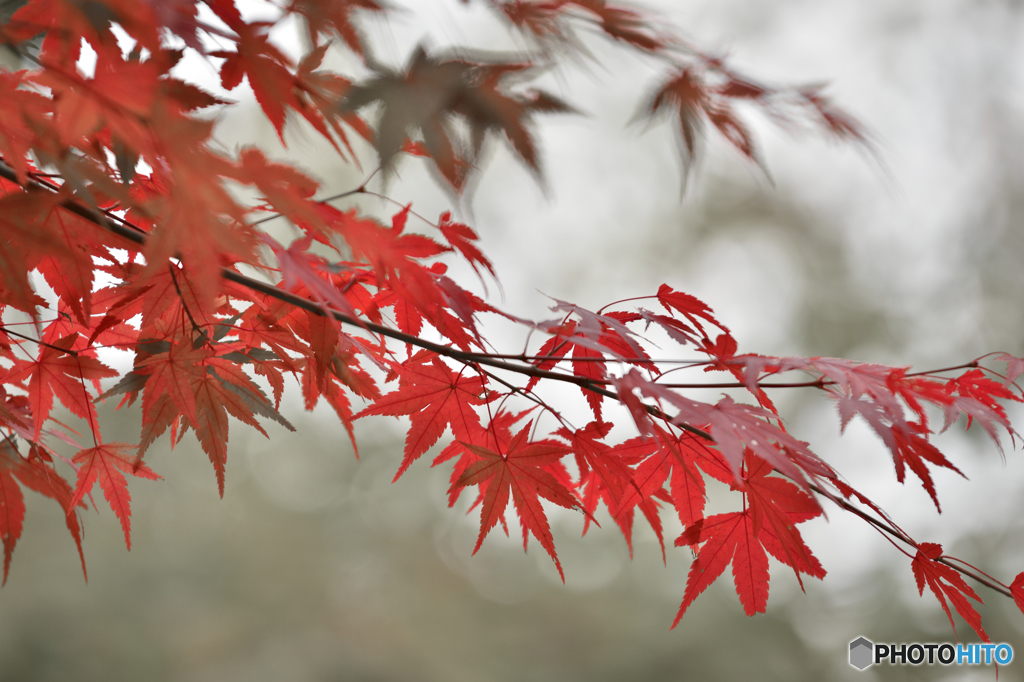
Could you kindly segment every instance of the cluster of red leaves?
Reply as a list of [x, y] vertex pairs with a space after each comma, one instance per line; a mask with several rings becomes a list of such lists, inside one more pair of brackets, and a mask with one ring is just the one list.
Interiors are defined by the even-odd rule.
[[[946, 428], [966, 414], [998, 442], [998, 426], [1013, 434], [1003, 403], [1022, 399], [1014, 383], [1024, 361], [1008, 355], [1004, 380], [973, 362], [952, 379], [835, 359], [737, 355], [737, 343], [704, 302], [664, 285], [649, 299], [660, 307], [593, 312], [556, 299], [554, 320], [531, 322], [503, 314], [448, 277], [444, 257], [461, 258], [480, 275], [495, 274], [472, 229], [444, 214], [423, 233], [409, 230], [410, 206], [383, 220], [317, 200], [318, 182], [251, 147], [229, 155], [212, 144], [214, 123], [196, 110], [229, 103], [172, 74], [186, 49], [209, 59], [226, 91], [246, 81], [283, 142], [288, 118], [304, 120], [341, 154], [356, 158], [352, 131], [375, 146], [385, 169], [400, 151], [429, 156], [449, 185], [460, 190], [487, 135], [500, 134], [531, 169], [540, 168], [529, 116], [570, 108], [550, 94], [509, 89], [531, 64], [436, 57], [417, 49], [403, 74], [369, 63], [374, 75], [360, 85], [320, 68], [330, 44], [319, 40], [335, 34], [358, 56], [365, 51], [352, 17], [383, 9], [373, 0], [293, 0], [281, 12], [304, 16], [314, 48], [297, 65], [273, 42], [274, 23], [245, 21], [232, 0], [29, 0], [0, 31], [0, 39], [19, 50], [42, 33], [34, 69], [0, 73], [0, 309], [0, 530], [7, 571], [24, 519], [23, 486], [58, 501], [81, 550], [78, 514], [98, 481], [130, 544], [130, 498], [125, 475], [158, 479], [143, 458], [164, 432], [174, 445], [191, 429], [212, 463], [223, 495], [230, 417], [265, 434], [260, 418], [293, 428], [279, 412], [287, 378], [295, 380], [308, 410], [326, 400], [355, 444], [353, 421], [373, 414], [410, 418], [398, 477], [450, 432], [433, 465], [452, 462], [449, 503], [471, 488], [481, 515], [477, 548], [498, 524], [506, 531], [510, 499], [526, 543], [532, 534], [561, 570], [544, 501], [581, 512], [585, 531], [601, 512], [615, 520], [631, 550], [637, 509], [664, 546], [663, 508], [669, 507], [685, 529], [674, 543], [696, 553], [679, 614], [731, 564], [741, 604], [750, 615], [767, 608], [769, 554], [800, 574], [822, 578], [826, 572], [802, 539], [798, 525], [819, 515], [822, 497], [885, 526], [889, 518], [786, 429], [762, 382], [772, 375], [800, 370], [837, 402], [842, 426], [856, 415], [864, 419], [890, 449], [900, 482], [910, 468], [939, 507], [929, 465], [957, 470], [932, 443], [927, 405], [943, 411]], [[698, 117], [705, 117], [751, 160], [754, 147], [728, 102], [743, 100], [772, 109], [793, 92], [837, 134], [861, 134], [814, 91], [776, 91], [733, 74], [720, 62], [698, 55], [669, 75], [650, 106], [678, 108], [686, 149], [692, 153]], [[670, 44], [640, 12], [597, 0], [491, 2], [511, 24], [550, 45], [573, 45], [573, 25], [587, 25], [644, 53], [664, 54]], [[704, 356], [695, 366], [731, 374], [756, 403], [695, 401], [669, 380], [646, 334], [667, 338], [661, 345]], [[964, 597], [977, 598], [938, 547], [903, 535], [921, 589], [927, 583], [949, 614], [946, 597], [983, 638], [980, 619]], [[534, 355], [493, 354], [478, 321], [483, 314], [499, 314], [545, 336]], [[141, 399], [142, 425], [138, 444], [104, 442], [95, 403], [118, 396], [123, 407]], [[542, 398], [541, 388], [557, 382], [577, 386], [593, 419], [580, 428]], [[705, 516], [708, 477], [741, 494], [741, 511]], [[627, 407], [640, 436], [615, 441], [605, 408], [610, 399]], [[98, 351], [109, 347], [134, 353], [132, 369], [122, 374], [102, 362]], [[297, 237], [284, 245], [258, 227], [270, 217], [289, 221]], [[54, 397], [88, 430], [84, 436], [54, 417]], [[93, 75], [78, 68], [84, 42], [97, 53]], [[375, 127], [357, 113], [372, 102], [381, 104]], [[1024, 605], [1023, 573], [1006, 590]], [[232, 189], [240, 185], [261, 198], [245, 204]], [[271, 282], [245, 276], [242, 265], [262, 270]], [[118, 42], [115, 25], [135, 43]], [[58, 470], [73, 469], [73, 485]]]

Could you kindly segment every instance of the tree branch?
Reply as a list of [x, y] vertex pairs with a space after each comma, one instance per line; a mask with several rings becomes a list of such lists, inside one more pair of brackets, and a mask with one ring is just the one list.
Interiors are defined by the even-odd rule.
[[[427, 350], [474, 368], [481, 365], [526, 376], [569, 383], [596, 394], [620, 401], [619, 394], [604, 387], [611, 382], [590, 379], [537, 368], [528, 362], [545, 356], [487, 354], [460, 350], [374, 323], [354, 318], [320, 304], [228, 268], [220, 268], [222, 278], [261, 293], [319, 316], [329, 316], [342, 323], [352, 325], [385, 337]], [[145, 246], [149, 236], [147, 232], [108, 211], [83, 205], [77, 201], [70, 199], [61, 202], [60, 206], [105, 230], [140, 246]], [[917, 543], [893, 524], [876, 518], [837, 495], [811, 483], [810, 489], [847, 511], [863, 519], [877, 529], [916, 549]], [[940, 557], [937, 561], [1005, 596], [1012, 597], [1010, 591], [1003, 585], [959, 564], [955, 558]], [[765, 388], [822, 387], [836, 382], [820, 379], [815, 381], [763, 384], [757, 385]], [[703, 384], [661, 384], [666, 387], [689, 388], [745, 388], [741, 381]], [[30, 187], [58, 193], [61, 187], [33, 176], [29, 183]], [[713, 436], [705, 430], [685, 424], [673, 424], [679, 428], [712, 442]], [[0, 177], [20, 185], [16, 173], [6, 164], [0, 161]], [[962, 365], [914, 373], [920, 375], [979, 366], [976, 360]], [[657, 407], [645, 405], [647, 412], [657, 418], [671, 422], [671, 418]], [[351, 194], [366, 191], [361, 187]]]

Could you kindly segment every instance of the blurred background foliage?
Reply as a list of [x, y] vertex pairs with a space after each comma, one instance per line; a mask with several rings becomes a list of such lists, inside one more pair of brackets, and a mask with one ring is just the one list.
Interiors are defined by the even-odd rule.
[[[133, 551], [126, 553], [118, 523], [105, 511], [86, 517], [87, 586], [57, 506], [30, 496], [25, 530], [0, 597], [0, 680], [295, 680], [599, 680], [762, 679], [811, 680], [992, 679], [992, 670], [874, 667], [860, 674], [846, 664], [848, 642], [861, 634], [875, 641], [954, 641], [945, 616], [931, 597], [919, 598], [907, 560], [879, 535], [834, 511], [802, 528], [830, 575], [801, 593], [793, 576], [774, 563], [768, 614], [746, 618], [726, 577], [699, 599], [676, 630], [668, 629], [683, 593], [690, 552], [670, 549], [666, 566], [651, 534], [640, 532], [633, 562], [610, 520], [580, 540], [581, 518], [571, 512], [551, 514], [567, 581], [563, 587], [548, 557], [495, 533], [473, 558], [477, 520], [445, 505], [448, 472], [418, 463], [396, 484], [390, 482], [400, 460], [401, 430], [383, 418], [358, 425], [361, 459], [356, 460], [339, 423], [327, 412], [304, 413], [293, 393], [282, 410], [299, 430], [293, 435], [270, 424], [271, 440], [233, 426], [225, 497], [219, 500], [209, 463], [190, 437], [172, 451], [165, 441], [146, 457], [163, 482], [133, 482]], [[452, 206], [479, 231], [504, 285], [490, 295], [512, 313], [543, 318], [548, 294], [594, 308], [619, 298], [652, 293], [662, 281], [705, 299], [735, 331], [743, 351], [835, 356], [924, 367], [952, 365], [996, 349], [1024, 355], [1024, 153], [1024, 20], [1020, 3], [1009, 0], [717, 0], [647, 2], [706, 49], [728, 51], [735, 66], [769, 82], [831, 82], [830, 94], [871, 129], [878, 156], [754, 123], [770, 179], [712, 137], [682, 196], [678, 154], [668, 127], [628, 125], [660, 69], [618, 47], [586, 40], [595, 57], [542, 74], [541, 82], [588, 114], [541, 121], [546, 184], [541, 187], [508, 152], [497, 147], [471, 196], [459, 202], [441, 191], [420, 163], [406, 160], [386, 192], [431, 217]], [[874, 437], [853, 423], [841, 440], [832, 408], [809, 392], [779, 397], [792, 429], [920, 539], [936, 542], [1007, 582], [1024, 567], [1024, 481], [1019, 452], [1008, 452], [1006, 464], [975, 432], [950, 434], [941, 445], [971, 480], [936, 475], [945, 513], [939, 517], [917, 485], [895, 485], [888, 455]], [[392, 21], [366, 27], [379, 60], [400, 65], [416, 43], [517, 48], [477, 2], [398, 0]], [[324, 182], [324, 193], [357, 187], [363, 174], [326, 154], [311, 132], [294, 125], [286, 154], [254, 105], [221, 121], [219, 137], [229, 147], [254, 142], [294, 159]], [[1024, 657], [1024, 616], [1006, 599], [982, 589], [984, 624], [995, 641], [1011, 642]], [[138, 414], [104, 405], [107, 439], [137, 441]], [[1000, 670], [1002, 680], [1024, 680], [1022, 663]], [[712, 510], [732, 509], [735, 499], [715, 493]], [[331, 57], [339, 71], [355, 67], [341, 52]], [[283, 26], [281, 44], [296, 41], [297, 27]], [[394, 208], [371, 200], [362, 208], [386, 214]], [[974, 641], [968, 626], [957, 621], [962, 641]]]

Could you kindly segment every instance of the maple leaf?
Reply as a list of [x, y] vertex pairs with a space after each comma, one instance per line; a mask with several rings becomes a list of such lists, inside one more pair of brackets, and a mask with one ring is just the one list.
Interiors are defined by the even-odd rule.
[[385, 11], [384, 7], [375, 0], [292, 0], [288, 7], [289, 11], [301, 14], [306, 17], [311, 44], [316, 44], [318, 35], [332, 31], [337, 33], [354, 53], [363, 56], [362, 40], [350, 17], [354, 10], [361, 10], [380, 13]]
[[221, 179], [238, 175], [237, 167], [227, 159], [211, 152], [206, 146], [213, 129], [213, 123], [180, 116], [168, 116], [152, 121], [171, 139], [180, 138], [179, 143], [163, 149], [165, 162], [167, 191], [143, 203], [147, 214], [153, 217], [154, 227], [145, 244], [146, 273], [149, 277], [163, 275], [171, 258], [180, 259], [189, 278], [193, 281], [200, 301], [210, 304], [220, 290], [220, 271], [225, 261], [255, 262], [256, 239], [254, 230], [244, 222], [245, 212], [228, 192]]
[[793, 484], [779, 477], [768, 477], [774, 469], [767, 462], [748, 453], [747, 460], [747, 474], [743, 488], [749, 508], [753, 515], [754, 528], [758, 531], [758, 539], [769, 553], [792, 568], [802, 589], [801, 571], [821, 580], [827, 573], [807, 546], [795, 525], [819, 516], [822, 511], [816, 500]]
[[277, 241], [264, 234], [263, 239], [273, 250], [278, 261], [283, 279], [283, 287], [291, 291], [306, 290], [327, 312], [331, 307], [351, 317], [356, 317], [355, 309], [342, 292], [330, 281], [331, 267], [324, 258], [308, 252], [313, 236], [308, 235], [292, 243], [287, 249], [283, 249]]
[[26, 82], [27, 73], [23, 71], [13, 72], [0, 71], [0, 155], [14, 171], [20, 184], [27, 184], [28, 165], [25, 158], [35, 142], [35, 135], [29, 122], [42, 119], [52, 108], [52, 101], [40, 94], [22, 87]]
[[701, 438], [689, 433], [673, 435], [655, 426], [656, 440], [632, 439], [614, 448], [617, 452], [621, 448], [627, 451], [645, 442], [650, 444], [650, 451], [634, 470], [632, 477], [634, 485], [626, 487], [620, 503], [613, 515], [617, 516], [660, 491], [666, 480], [670, 482], [670, 499], [682, 524], [687, 527], [702, 518], [706, 500], [704, 479], [694, 467], [706, 470], [717, 479], [727, 483], [732, 480], [731, 472], [719, 453]]
[[492, 276], [497, 277], [492, 264], [473, 242], [479, 238], [469, 226], [451, 221], [451, 213], [447, 211], [440, 215], [438, 227], [449, 244], [463, 255], [473, 268], [479, 277], [481, 275], [477, 265], [483, 266]]
[[666, 284], [662, 284], [659, 288], [657, 295], [659, 303], [672, 314], [677, 312], [685, 317], [704, 337], [709, 338], [703, 323], [707, 322], [712, 324], [727, 335], [729, 330], [717, 321], [709, 307], [694, 296], [674, 290]]
[[41, 346], [37, 361], [18, 361], [2, 379], [5, 383], [29, 379], [28, 390], [34, 424], [33, 440], [38, 440], [42, 428], [52, 409], [55, 394], [64, 406], [75, 415], [93, 424], [97, 423], [96, 413], [86, 387], [85, 381], [97, 381], [102, 378], [117, 376], [118, 373], [87, 354], [70, 350], [78, 337], [77, 333], [59, 340], [51, 346]]
[[643, 51], [657, 53], [665, 47], [665, 40], [655, 34], [651, 22], [647, 20], [637, 11], [628, 7], [609, 5], [603, 0], [575, 0], [573, 3], [595, 14], [599, 21], [599, 26], [609, 37], [626, 43]]
[[[479, 153], [488, 131], [502, 132], [517, 154], [533, 172], [539, 172], [539, 162], [533, 137], [528, 128], [532, 113], [554, 113], [571, 111], [570, 107], [553, 96], [541, 91], [533, 91], [522, 94], [509, 94], [503, 81], [513, 74], [521, 74], [529, 68], [530, 64], [476, 61], [466, 58], [433, 57], [419, 46], [410, 57], [405, 73], [398, 73], [380, 65], [370, 64], [376, 75], [365, 82], [352, 87], [340, 106], [342, 111], [355, 111], [378, 101], [382, 106], [374, 144], [386, 174], [392, 168], [394, 156], [402, 149], [407, 137], [415, 130], [421, 131], [424, 146], [441, 174], [453, 189], [459, 191], [465, 186], [467, 161], [471, 164]], [[455, 131], [448, 119], [454, 115], [463, 119], [470, 129], [469, 149], [455, 135]]]
[[656, 35], [650, 22], [634, 9], [608, 4], [603, 0], [510, 0], [497, 5], [505, 18], [516, 27], [529, 32], [542, 41], [573, 45], [577, 43], [570, 28], [564, 19], [571, 14], [567, 11], [574, 8], [585, 12], [585, 17], [590, 19], [609, 37], [626, 43], [646, 52], [658, 52], [665, 47], [664, 39]]
[[1012, 596], [1018, 608], [1024, 613], [1024, 571], [1016, 576], [1010, 587]]
[[479, 459], [469, 465], [452, 486], [449, 492], [471, 485], [480, 485], [482, 499], [480, 532], [473, 554], [478, 551], [487, 535], [503, 517], [511, 495], [524, 532], [524, 548], [527, 529], [533, 534], [552, 558], [564, 583], [564, 572], [556, 554], [548, 522], [539, 498], [543, 497], [565, 508], [582, 509], [581, 505], [572, 493], [544, 467], [556, 464], [570, 449], [561, 444], [552, 442], [528, 442], [527, 436], [532, 425], [532, 421], [512, 437], [506, 450], [499, 453], [485, 447], [466, 442], [460, 443]]
[[1009, 354], [1004, 353], [996, 357], [996, 360], [1002, 361], [1007, 363], [1007, 369], [1004, 381], [1005, 386], [1011, 385], [1024, 371], [1024, 358], [1020, 358]]
[[233, 90], [246, 77], [259, 105], [276, 130], [280, 139], [284, 143], [283, 132], [287, 107], [299, 108], [294, 91], [294, 78], [288, 68], [289, 59], [269, 41], [268, 33], [272, 24], [264, 22], [248, 23], [243, 22], [231, 27], [239, 34], [236, 52], [220, 51], [210, 53], [210, 56], [226, 59], [220, 69], [221, 83], [226, 90]]
[[196, 400], [193, 389], [193, 384], [204, 379], [206, 371], [204, 364], [213, 354], [213, 350], [205, 346], [194, 348], [187, 341], [171, 345], [165, 352], [155, 354], [139, 362], [136, 366], [148, 375], [143, 400], [143, 409], [144, 421], [153, 421], [153, 416], [157, 406], [157, 400], [167, 395], [179, 412], [194, 423], [197, 417]]
[[599, 501], [604, 501], [624, 536], [632, 559], [633, 553], [632, 532], [634, 508], [639, 508], [655, 532], [662, 550], [663, 560], [665, 556], [662, 528], [656, 498], [670, 500], [659, 487], [647, 496], [641, 495], [626, 502], [624, 497], [633, 493], [638, 484], [631, 481], [634, 474], [630, 467], [644, 460], [656, 447], [655, 441], [636, 438], [614, 446], [607, 445], [602, 440], [612, 428], [612, 424], [594, 421], [582, 428], [572, 431], [563, 427], [554, 433], [570, 442], [580, 474], [577, 489], [582, 491], [582, 503], [585, 516], [583, 534], [586, 534], [592, 522], [596, 524], [593, 516]]
[[127, 549], [131, 549], [130, 531], [131, 501], [124, 473], [129, 473], [137, 477], [155, 480], [161, 478], [131, 452], [136, 448], [126, 443], [105, 443], [81, 450], [72, 459], [79, 467], [75, 490], [71, 503], [72, 508], [87, 495], [98, 481], [109, 505], [120, 521], [124, 533]]
[[229, 424], [227, 418], [229, 414], [267, 436], [266, 432], [255, 418], [252, 409], [253, 397], [259, 395], [259, 390], [239, 367], [228, 361], [216, 358], [210, 360], [203, 376], [197, 380], [193, 379], [191, 386], [195, 398], [196, 412], [195, 419], [191, 421], [201, 446], [208, 456], [215, 469], [219, 493], [223, 498]]
[[939, 601], [955, 633], [955, 626], [947, 602], [947, 597], [960, 616], [964, 618], [985, 643], [991, 641], [981, 624], [981, 616], [966, 598], [982, 603], [981, 597], [966, 583], [961, 575], [949, 566], [938, 562], [943, 552], [941, 545], [934, 543], [921, 543], [912, 562], [912, 568], [921, 596], [926, 584]]
[[317, 70], [326, 54], [330, 44], [326, 43], [311, 51], [300, 63], [295, 75], [295, 94], [297, 102], [296, 111], [300, 114], [322, 135], [329, 140], [340, 155], [341, 151], [331, 133], [338, 138], [346, 148], [353, 161], [358, 165], [358, 160], [341, 125], [342, 120], [356, 132], [369, 142], [375, 137], [373, 131], [362, 118], [354, 114], [340, 114], [338, 104], [348, 91], [351, 84], [349, 80], [336, 74]]
[[466, 376], [462, 373], [456, 374], [435, 356], [421, 355], [415, 363], [405, 363], [398, 371], [400, 377], [398, 390], [380, 397], [373, 404], [355, 415], [356, 419], [371, 415], [411, 415], [410, 428], [406, 436], [403, 460], [393, 480], [400, 478], [410, 465], [439, 439], [446, 427], [450, 426], [456, 439], [470, 439], [472, 434], [479, 426], [479, 417], [472, 406], [485, 404], [494, 398], [487, 390], [483, 376]]
[[67, 483], [38, 455], [39, 449], [33, 449], [28, 458], [22, 457], [13, 445], [11, 439], [7, 438], [0, 442], [0, 527], [0, 535], [4, 548], [4, 583], [6, 583], [11, 558], [16, 543], [21, 535], [25, 510], [23, 496], [15, 480], [26, 487], [58, 502], [65, 514], [65, 522], [78, 548], [83, 574], [87, 576], [81, 538], [81, 531], [75, 507], [71, 503], [73, 494]]
[[4, 575], [3, 582], [6, 583], [8, 575], [10, 563], [15, 546], [22, 533], [25, 508], [23, 496], [9, 468], [0, 465], [0, 540], [2, 540], [4, 552]]
[[769, 576], [766, 551], [793, 569], [802, 588], [801, 572], [822, 579], [826, 572], [807, 547], [796, 528], [796, 524], [818, 516], [822, 512], [815, 500], [784, 479], [768, 476], [773, 470], [771, 465], [747, 450], [747, 469], [744, 480], [733, 483], [733, 488], [744, 491], [746, 504], [744, 511], [717, 515], [694, 521], [675, 542], [676, 546], [696, 546], [703, 543], [689, 571], [684, 598], [672, 627], [678, 624], [690, 604], [721, 575], [731, 561], [736, 590], [747, 615], [765, 611], [767, 601]]
[[729, 564], [733, 565], [734, 584], [745, 612], [748, 616], [764, 612], [767, 604], [769, 577], [767, 556], [763, 547], [757, 539], [753, 515], [748, 511], [715, 515], [706, 518], [690, 527], [676, 542], [676, 546], [703, 543], [689, 571], [683, 601], [671, 627], [678, 625], [689, 605], [722, 574]]
[[687, 159], [693, 159], [696, 154], [697, 141], [702, 129], [703, 113], [710, 96], [707, 86], [699, 75], [691, 67], [684, 67], [667, 80], [654, 95], [643, 115], [647, 117], [652, 117], [659, 112], [666, 109], [674, 109], [679, 121], [679, 132], [682, 138], [683, 148]]
[[[107, 393], [137, 391], [144, 386], [143, 403], [143, 426], [139, 452], [143, 455], [151, 443], [169, 427], [177, 428], [179, 417], [184, 417], [187, 426], [194, 428], [201, 445], [215, 467], [219, 491], [223, 494], [229, 414], [267, 435], [255, 418], [257, 414], [274, 420], [293, 431], [292, 425], [280, 415], [263, 393], [234, 361], [232, 350], [223, 357], [214, 357], [215, 349], [208, 345], [196, 347], [186, 342], [171, 344], [164, 342], [164, 347], [154, 347], [158, 352], [136, 360], [135, 378], [122, 388], [116, 387]], [[247, 361], [252, 356], [242, 354]]]

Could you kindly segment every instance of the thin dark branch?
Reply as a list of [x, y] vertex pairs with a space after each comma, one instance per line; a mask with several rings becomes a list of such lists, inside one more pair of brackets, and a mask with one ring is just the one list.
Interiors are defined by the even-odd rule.
[[[816, 485], [811, 484], [810, 488], [843, 509], [854, 514], [869, 523], [878, 530], [887, 534], [907, 545], [917, 549], [917, 543], [911, 538], [884, 521], [878, 519], [857, 507], [841, 497], [827, 492]], [[1012, 593], [1004, 586], [982, 575], [978, 572], [958, 564], [959, 560], [952, 557], [940, 556], [936, 561], [945, 565], [991, 589], [1005, 596], [1012, 598]]]
[[17, 337], [36, 344], [74, 357], [78, 357], [78, 351], [62, 348], [11, 330], [4, 325], [0, 325], [0, 330], [9, 335]]

